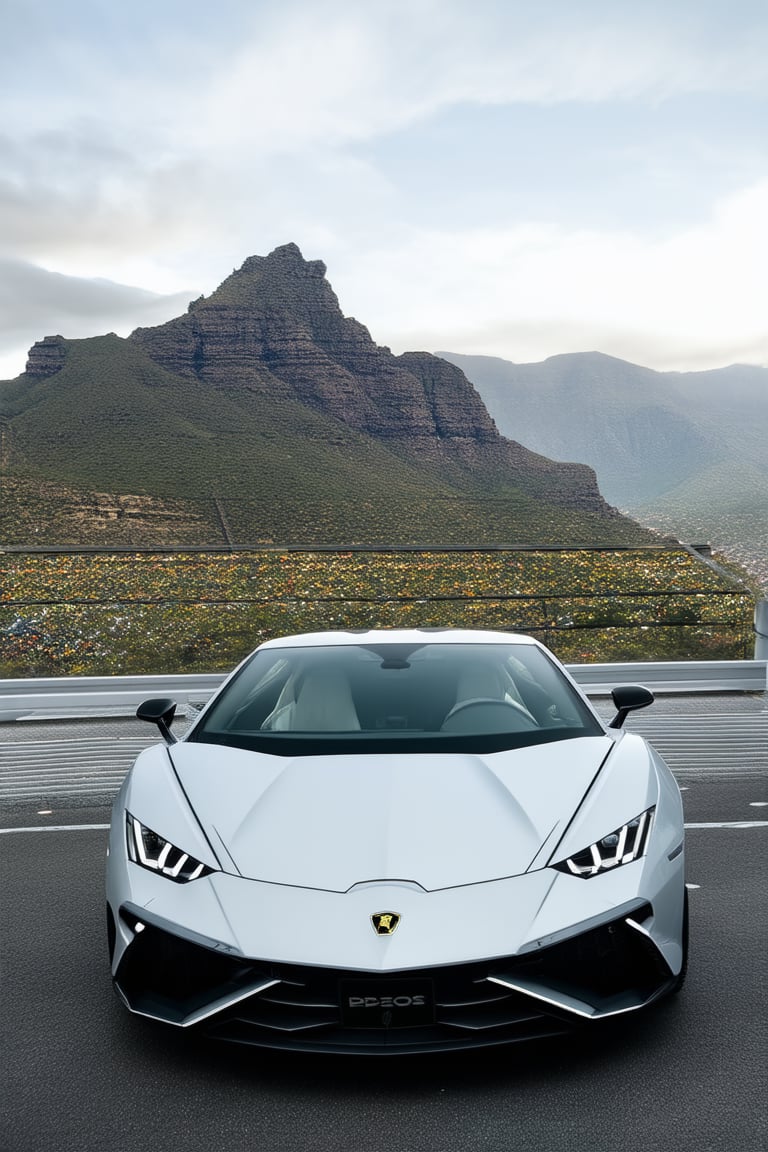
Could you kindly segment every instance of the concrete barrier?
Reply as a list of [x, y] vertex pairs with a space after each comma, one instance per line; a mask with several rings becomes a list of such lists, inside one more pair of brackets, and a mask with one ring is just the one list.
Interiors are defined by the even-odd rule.
[[567, 666], [570, 673], [588, 695], [609, 695], [612, 688], [618, 684], [637, 683], [645, 685], [657, 693], [748, 692], [764, 692], [767, 686], [766, 659], [737, 661], [698, 661], [610, 664], [584, 664]]
[[[0, 721], [133, 716], [140, 701], [153, 697], [167, 696], [176, 700], [181, 707], [201, 708], [225, 678], [224, 673], [144, 676], [78, 677], [0, 680]], [[609, 695], [612, 688], [620, 684], [641, 683], [657, 693], [762, 692], [766, 690], [766, 659], [738, 661], [698, 661], [678, 662], [568, 665], [569, 672], [589, 696]]]
[[201, 707], [225, 678], [225, 674], [190, 674], [182, 675], [82, 677], [0, 680], [0, 721], [133, 716], [141, 701], [156, 696], [171, 696], [182, 706]]

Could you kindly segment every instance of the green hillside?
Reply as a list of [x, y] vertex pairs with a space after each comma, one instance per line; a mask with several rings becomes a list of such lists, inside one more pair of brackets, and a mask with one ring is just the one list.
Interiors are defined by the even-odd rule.
[[498, 358], [439, 354], [463, 369], [480, 393], [501, 432], [554, 459], [582, 461], [595, 469], [602, 493], [609, 501], [644, 523], [683, 539], [709, 541], [743, 564], [768, 586], [768, 368], [740, 365], [704, 372], [658, 372], [598, 353], [563, 354], [535, 364], [515, 364]]
[[716, 459], [717, 445], [708, 426], [703, 427], [688, 400], [678, 397], [663, 374], [598, 353], [559, 355], [535, 364], [515, 364], [498, 358], [440, 353], [463, 369], [480, 393], [501, 432], [554, 459], [588, 463], [597, 470], [601, 490], [610, 502], [622, 506], [654, 498]]
[[719, 549], [750, 571], [764, 587], [768, 590], [768, 471], [741, 459], [736, 466], [730, 462], [720, 462], [702, 471], [649, 504], [636, 507], [633, 512], [645, 523], [660, 531], [672, 533], [689, 540], [715, 540]]
[[[0, 417], [3, 421], [3, 489], [0, 542], [123, 543], [403, 542], [625, 543], [644, 539], [632, 522], [542, 503], [535, 494], [501, 475], [491, 495], [486, 472], [461, 476], [461, 486], [443, 479], [434, 463], [416, 464], [405, 459], [401, 444], [387, 445], [286, 396], [279, 386], [268, 401], [246, 389], [225, 391], [193, 378], [182, 378], [158, 366], [133, 342], [110, 336], [67, 342], [67, 358], [57, 374], [38, 380], [23, 377], [0, 386]], [[161, 502], [138, 535], [130, 533], [130, 514], [92, 522], [88, 514], [96, 493], [129, 494]], [[68, 504], [82, 512], [62, 522], [59, 486], [65, 486]], [[172, 501], [173, 515], [162, 515]]]

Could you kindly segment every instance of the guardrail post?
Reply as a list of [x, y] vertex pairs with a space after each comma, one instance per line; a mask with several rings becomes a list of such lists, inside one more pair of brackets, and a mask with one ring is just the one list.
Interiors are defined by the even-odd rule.
[[757, 660], [768, 660], [768, 600], [763, 600], [756, 603], [754, 616], [755, 648], [754, 658]]

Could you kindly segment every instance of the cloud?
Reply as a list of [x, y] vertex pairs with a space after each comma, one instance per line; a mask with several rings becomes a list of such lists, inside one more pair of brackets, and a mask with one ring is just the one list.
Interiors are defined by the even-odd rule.
[[134, 6], [130, 19], [109, 14], [109, 6], [72, 3], [63, 26], [57, 15], [59, 3], [31, 4], [34, 16], [26, 26], [28, 55], [33, 49], [38, 66], [32, 71], [13, 56], [6, 59], [6, 83], [14, 85], [5, 120], [32, 134], [81, 122], [109, 124], [130, 153], [139, 150], [152, 166], [162, 156], [220, 155], [239, 142], [278, 155], [315, 144], [327, 148], [376, 138], [459, 103], [553, 103], [569, 101], [639, 100], [657, 102], [677, 93], [764, 90], [768, 22], [755, 5], [731, 3], [728, 20], [716, 20], [706, 3], [619, 5], [594, 0], [574, 6], [571, 0], [543, 0], [535, 6], [516, 0], [394, 0], [376, 5], [349, 0], [285, 0], [280, 4], [227, 1], [217, 21], [207, 7], [170, 3]]
[[506, 0], [395, 0], [375, 6], [344, 0], [288, 0], [278, 4], [225, 0], [215, 9], [168, 0], [159, 6], [140, 0], [128, 20], [122, 10], [83, 0], [67, 5], [66, 20], [55, 0], [33, 0], [11, 7], [21, 29], [0, 73], [6, 136], [0, 143], [0, 251], [78, 274], [134, 278], [134, 267], [118, 263], [126, 251], [154, 251], [158, 267], [190, 251], [204, 228], [215, 244], [235, 228], [259, 238], [276, 203], [281, 231], [313, 214], [315, 185], [330, 188], [329, 169], [335, 163], [337, 214], [343, 219], [354, 192], [386, 197], [387, 189], [368, 154], [369, 172], [362, 178], [359, 149], [460, 106], [640, 101], [653, 104], [680, 93], [752, 90], [765, 83], [766, 19], [738, 19], [739, 0], [728, 23], [718, 25], [706, 0], [667, 7], [545, 0], [537, 6]]
[[686, 5], [665, 10], [663, 18], [651, 6], [578, 5], [546, 0], [534, 9], [521, 3], [390, 0], [385, 6], [338, 2], [287, 5], [257, 27], [209, 79], [204, 91], [191, 104], [199, 139], [215, 153], [241, 145], [279, 153], [313, 146], [340, 147], [391, 133], [457, 104], [553, 104], [565, 102], [638, 101], [657, 103], [681, 93], [747, 91], [763, 87], [767, 23], [742, 27], [737, 20], [714, 36], [704, 14], [686, 19]]
[[113, 331], [125, 336], [137, 326], [161, 323], [185, 311], [191, 297], [188, 293], [161, 296], [139, 288], [97, 279], [85, 279], [54, 273], [21, 261], [0, 259], [0, 373], [14, 376], [24, 369], [19, 357], [19, 347], [27, 347], [47, 335], [61, 334], [70, 338], [93, 336]]
[[[486, 225], [468, 185], [493, 178], [493, 153], [479, 153], [477, 170], [466, 171], [458, 132], [451, 180], [457, 192], [438, 229], [431, 210], [442, 190], [427, 179], [415, 190], [403, 180], [399, 155], [386, 165], [377, 146], [420, 125], [419, 145], [440, 146], [429, 130], [454, 108], [508, 106], [556, 109], [566, 103], [654, 106], [677, 97], [764, 91], [768, 23], [763, 6], [743, 0], [686, 0], [629, 5], [601, 0], [543, 0], [536, 6], [517, 0], [393, 0], [376, 6], [352, 0], [221, 0], [214, 6], [181, 0], [136, 0], [130, 11], [98, 0], [12, 0], [0, 71], [0, 254], [6, 261], [4, 348], [17, 338], [16, 363], [33, 340], [56, 330], [74, 336], [156, 322], [174, 313], [169, 303], [208, 292], [247, 257], [294, 239], [309, 257], [324, 259], [343, 305], [395, 347], [446, 347], [446, 331], [475, 349], [515, 356], [519, 341], [548, 355], [547, 337], [642, 348], [652, 336], [658, 350], [763, 347], [754, 314], [761, 291], [746, 251], [745, 219], [759, 237], [764, 199], [733, 201], [732, 220], [712, 218], [700, 228], [642, 237], [617, 184], [601, 194], [618, 206], [609, 227], [580, 227], [577, 205], [569, 219], [541, 212], [535, 189], [512, 164], [498, 181], [502, 203], [507, 181], [519, 182], [518, 208]], [[754, 180], [752, 135], [744, 133], [742, 171]], [[615, 164], [633, 173], [622, 154], [618, 112]], [[554, 164], [563, 201], [568, 204], [567, 174]], [[718, 168], [734, 168], [718, 145]], [[113, 285], [93, 292], [98, 278]]]
[[[388, 229], [386, 239], [362, 247], [316, 227], [309, 249], [296, 233], [278, 237], [276, 243], [298, 238], [308, 258], [324, 258], [343, 310], [370, 327], [374, 339], [398, 352], [420, 349], [495, 355], [519, 362], [539, 360], [558, 352], [598, 350], [659, 369], [705, 368], [733, 362], [768, 363], [768, 334], [765, 323], [763, 270], [768, 264], [768, 180], [721, 202], [704, 224], [650, 240], [629, 230], [568, 230], [545, 224], [449, 232]], [[20, 261], [0, 262], [0, 323], [5, 351], [58, 331], [71, 338], [115, 330], [124, 335], [137, 325], [159, 323], [183, 312], [192, 296], [212, 291], [229, 267], [191, 292], [162, 295], [101, 280], [63, 276]]]
[[368, 253], [362, 268], [333, 277], [342, 305], [362, 318], [381, 318], [372, 335], [400, 352], [416, 347], [501, 356], [516, 361], [541, 359], [553, 353], [597, 349], [659, 368], [676, 368], [686, 363], [707, 366], [736, 361], [768, 363], [768, 328], [765, 321], [764, 269], [768, 264], [768, 180], [722, 202], [704, 225], [652, 240], [627, 231], [563, 230], [545, 224], [496, 230], [474, 229], [458, 233], [414, 232], [402, 242]]

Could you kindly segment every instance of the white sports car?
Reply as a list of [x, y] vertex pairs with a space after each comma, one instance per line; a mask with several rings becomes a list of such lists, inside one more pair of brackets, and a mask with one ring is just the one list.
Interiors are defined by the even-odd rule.
[[180, 741], [170, 731], [175, 705], [171, 700], [147, 700], [137, 715], [158, 725], [165, 740], [141, 753], [115, 801], [110, 837], [107, 884], [109, 946], [115, 987], [131, 1012], [235, 1042], [308, 1051], [390, 1053], [484, 1046], [561, 1033], [578, 1024], [637, 1010], [680, 988], [686, 967], [687, 925], [682, 804], [676, 781], [653, 748], [621, 727], [626, 714], [653, 701], [646, 688], [615, 688], [616, 717], [607, 727], [549, 650], [531, 638], [492, 632], [415, 630], [323, 633], [271, 640], [254, 651], [225, 682]]

